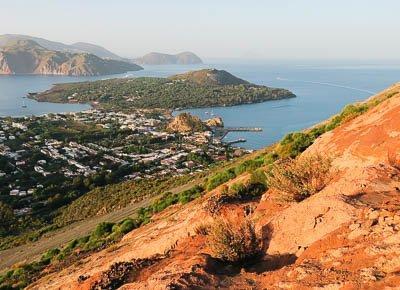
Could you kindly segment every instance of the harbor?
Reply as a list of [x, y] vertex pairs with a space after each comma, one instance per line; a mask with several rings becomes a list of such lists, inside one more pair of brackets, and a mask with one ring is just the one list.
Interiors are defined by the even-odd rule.
[[233, 132], [262, 132], [262, 128], [256, 127], [224, 127], [220, 128], [215, 128], [213, 131], [215, 139], [216, 138], [220, 140], [222, 140], [228, 133]]
[[[262, 128], [256, 127], [221, 127], [219, 128], [214, 128], [213, 132], [214, 136], [214, 138], [222, 142], [225, 137], [226, 137], [228, 133], [233, 132], [262, 132]], [[231, 145], [239, 143], [244, 143], [248, 141], [244, 138], [239, 138], [231, 141], [223, 142], [227, 145]]]

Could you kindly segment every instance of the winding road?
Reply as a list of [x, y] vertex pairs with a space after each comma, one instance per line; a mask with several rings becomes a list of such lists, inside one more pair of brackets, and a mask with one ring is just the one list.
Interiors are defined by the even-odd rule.
[[[48, 233], [41, 237], [38, 241], [26, 244], [6, 250], [0, 251], [0, 272], [6, 268], [18, 263], [29, 263], [41, 257], [41, 255], [50, 249], [59, 247], [76, 238], [82, 237], [89, 234], [94, 229], [96, 225], [102, 222], [118, 222], [127, 217], [133, 217], [136, 215], [136, 211], [141, 207], [145, 207], [160, 196], [160, 195], [148, 197], [148, 198], [136, 203], [104, 215], [94, 217], [77, 222], [52, 232]], [[178, 193], [191, 188], [195, 185], [199, 184], [202, 180], [195, 180], [187, 184], [168, 190], [173, 193]]]

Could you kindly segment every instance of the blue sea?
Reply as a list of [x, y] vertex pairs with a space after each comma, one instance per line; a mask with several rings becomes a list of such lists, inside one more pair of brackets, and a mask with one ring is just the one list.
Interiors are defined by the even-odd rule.
[[[207, 64], [191, 66], [148, 66], [142, 71], [104, 77], [84, 77], [38, 76], [0, 76], [0, 116], [12, 116], [39, 115], [52, 112], [70, 112], [83, 110], [90, 107], [86, 105], [41, 103], [24, 98], [28, 92], [34, 92], [46, 90], [56, 83], [102, 79], [116, 77], [155, 76], [166, 76], [191, 70], [203, 68], [211, 68], [224, 69], [237, 76], [257, 84], [290, 89], [297, 97], [292, 99], [229, 107], [206, 108], [186, 110], [204, 119], [210, 118], [211, 114], [223, 117], [226, 126], [261, 127], [263, 132], [247, 132], [229, 133], [225, 140], [229, 141], [240, 138], [244, 138], [248, 141], [239, 145], [249, 149], [258, 149], [277, 141], [287, 133], [306, 128], [325, 119], [338, 112], [347, 104], [363, 100], [396, 82], [400, 81], [400, 62], [386, 61], [300, 61], [264, 61], [210, 60]], [[23, 102], [27, 107], [23, 108]]]

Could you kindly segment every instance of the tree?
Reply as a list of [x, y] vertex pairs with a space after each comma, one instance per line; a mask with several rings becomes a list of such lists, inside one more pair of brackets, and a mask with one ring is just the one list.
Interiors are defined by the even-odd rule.
[[3, 237], [7, 235], [15, 222], [15, 217], [12, 208], [6, 204], [2, 202], [0, 202], [0, 237]]

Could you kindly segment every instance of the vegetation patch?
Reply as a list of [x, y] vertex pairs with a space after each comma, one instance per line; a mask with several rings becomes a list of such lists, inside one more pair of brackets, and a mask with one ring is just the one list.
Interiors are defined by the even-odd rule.
[[40, 273], [49, 265], [55, 266], [65, 261], [69, 258], [79, 257], [86, 253], [97, 251], [117, 242], [126, 234], [144, 224], [148, 223], [152, 215], [161, 211], [171, 205], [179, 203], [185, 204], [199, 197], [203, 194], [204, 190], [202, 186], [197, 185], [190, 189], [177, 194], [167, 193], [147, 207], [139, 209], [136, 219], [127, 218], [118, 223], [105, 222], [98, 224], [91, 234], [71, 241], [61, 248], [51, 249], [41, 256], [40, 261], [22, 265], [0, 276], [0, 289], [22, 289], [40, 277]]
[[144, 179], [137, 181], [122, 182], [122, 183], [108, 185], [103, 187], [97, 187], [74, 201], [68, 206], [60, 211], [62, 212], [56, 217], [55, 221], [57, 225], [63, 226], [71, 223], [77, 221], [97, 215], [101, 211], [107, 213], [119, 208], [124, 207], [135, 201], [139, 201], [145, 198], [184, 184], [190, 182], [194, 177], [190, 175], [185, 175], [187, 176], [160, 178], [156, 179]]
[[138, 224], [145, 224], [149, 222], [152, 215], [159, 212], [172, 205], [180, 203], [181, 204], [185, 204], [201, 196], [204, 191], [204, 187], [197, 185], [190, 189], [177, 194], [175, 194], [168, 192], [148, 206], [147, 207], [143, 207], [138, 210], [138, 216], [136, 220]]
[[282, 192], [284, 199], [290, 201], [301, 201], [310, 196], [322, 190], [331, 179], [330, 169], [331, 167], [331, 159], [318, 154], [314, 155], [308, 156], [302, 156], [302, 158], [294, 159], [286, 159], [272, 165], [271, 170], [267, 172], [268, 177], [267, 178], [269, 187], [274, 188]]
[[236, 264], [245, 264], [250, 262], [254, 262], [254, 259], [260, 256], [261, 250], [261, 241], [256, 233], [254, 225], [250, 220], [246, 219], [240, 222], [227, 219], [218, 219], [211, 227], [210, 232], [208, 235], [208, 243], [214, 257], [222, 260], [225, 262]]
[[39, 101], [62, 102], [67, 102], [71, 101], [81, 103], [98, 102], [104, 109], [128, 111], [132, 108], [155, 109], [159, 108], [166, 109], [220, 106], [228, 106], [294, 97], [294, 94], [287, 90], [256, 85], [248, 83], [224, 85], [198, 82], [189, 80], [161, 78], [141, 77], [137, 78], [101, 80], [92, 82], [88, 82], [61, 84], [57, 84], [51, 89], [33, 97]]

